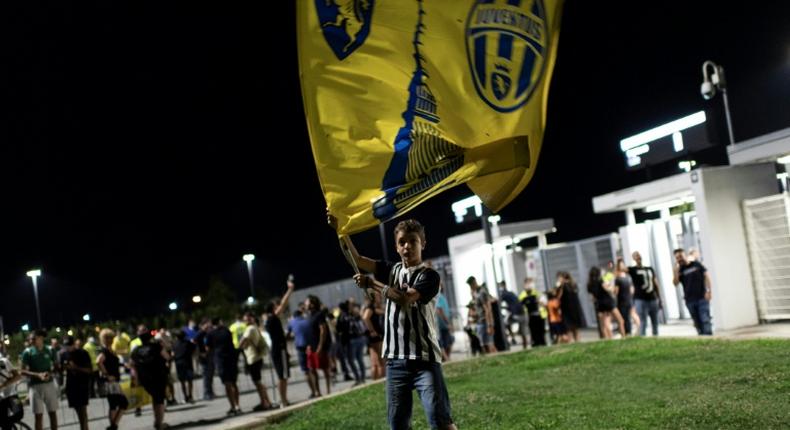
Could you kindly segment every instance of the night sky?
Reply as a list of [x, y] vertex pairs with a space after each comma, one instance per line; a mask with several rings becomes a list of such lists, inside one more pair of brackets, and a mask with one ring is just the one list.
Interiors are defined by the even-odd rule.
[[[296, 53], [294, 1], [258, 2], [145, 1], [128, 3], [97, 1], [16, 2], [3, 8], [5, 30], [1, 63], [3, 115], [0, 119], [0, 191], [2, 202], [0, 232], [0, 312], [9, 330], [36, 319], [33, 292], [26, 270], [41, 266], [40, 295], [45, 324], [71, 323], [87, 311], [99, 319], [160, 313], [172, 299], [182, 301], [206, 289], [210, 275], [219, 274], [243, 299], [249, 289], [242, 254], [255, 252], [256, 288], [275, 294], [281, 292], [288, 272], [295, 273], [299, 287], [330, 281], [351, 274], [324, 219], [325, 206], [312, 160], [301, 101]], [[501, 213], [504, 223], [552, 216], [559, 230], [550, 239], [551, 243], [612, 232], [625, 221], [622, 214], [592, 215], [591, 197], [646, 181], [646, 172], [627, 172], [618, 147], [620, 139], [722, 102], [720, 97], [706, 102], [699, 95], [702, 61], [711, 59], [726, 67], [736, 141], [790, 127], [790, 3], [779, 1], [747, 2], [600, 2], [566, 1], [556, 67], [550, 91], [547, 129], [536, 175], [525, 191]], [[428, 225], [428, 257], [446, 254], [446, 237], [474, 229], [475, 225], [455, 226], [449, 203], [470, 193], [459, 186], [410, 213]], [[375, 258], [381, 254], [376, 229], [357, 236], [357, 246]]]

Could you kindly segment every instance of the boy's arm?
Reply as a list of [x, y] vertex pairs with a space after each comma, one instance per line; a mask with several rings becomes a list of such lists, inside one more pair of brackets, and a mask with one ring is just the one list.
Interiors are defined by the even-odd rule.
[[[375, 273], [376, 269], [376, 261], [372, 259], [359, 254], [349, 236], [345, 236], [348, 238], [345, 242], [348, 246], [350, 254], [358, 268], [368, 273]], [[327, 223], [337, 232], [337, 219], [327, 211]]]
[[361, 256], [358, 252], [351, 239], [349, 235], [348, 237], [347, 244], [352, 257], [358, 268], [365, 272], [370, 273], [376, 273], [376, 262], [375, 260], [365, 256]]
[[403, 307], [408, 306], [418, 301], [421, 297], [420, 293], [415, 289], [410, 287], [405, 291], [395, 288], [386, 288], [387, 286], [377, 280], [365, 275], [358, 274], [354, 276], [354, 278], [360, 288], [370, 288], [382, 296], [391, 300]]

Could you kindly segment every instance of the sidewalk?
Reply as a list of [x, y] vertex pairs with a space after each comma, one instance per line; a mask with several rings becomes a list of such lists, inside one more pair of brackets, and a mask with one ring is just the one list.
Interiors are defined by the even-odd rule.
[[[184, 404], [179, 385], [176, 383], [176, 397], [180, 405], [167, 408], [165, 420], [174, 429], [199, 428], [207, 430], [221, 430], [254, 424], [285, 411], [298, 409], [321, 399], [308, 399], [310, 392], [303, 374], [297, 366], [292, 366], [288, 389], [289, 399], [293, 404], [288, 409], [263, 412], [252, 412], [252, 408], [259, 403], [258, 396], [248, 376], [240, 372], [238, 382], [241, 393], [240, 403], [244, 414], [227, 418], [225, 414], [229, 407], [224, 395], [224, 389], [219, 380], [215, 377], [214, 390], [217, 397], [210, 401], [199, 401], [194, 404]], [[767, 324], [734, 330], [717, 332], [715, 337], [731, 339], [778, 338], [790, 339], [790, 322]], [[676, 337], [697, 338], [696, 332], [690, 320], [673, 320], [659, 327], [660, 337]], [[146, 406], [141, 417], [135, 417], [132, 411], [128, 412], [121, 421], [120, 428], [137, 430], [151, 429], [153, 421], [151, 406]], [[91, 399], [89, 406], [90, 428], [103, 429], [108, 425], [106, 399]], [[453, 350], [452, 361], [461, 361], [471, 358], [469, 351], [468, 338], [464, 332], [455, 332], [456, 341]], [[68, 408], [64, 399], [58, 412], [59, 428], [70, 430], [79, 428], [74, 410]], [[352, 382], [344, 382], [341, 374], [338, 382], [332, 386], [332, 396], [344, 393], [352, 389]], [[598, 341], [597, 329], [581, 329], [580, 334], [582, 342]], [[264, 381], [269, 395], [273, 399], [272, 380], [270, 370], [264, 369]], [[202, 396], [202, 380], [198, 378], [194, 382], [195, 399]], [[33, 418], [29, 407], [25, 407], [25, 422], [32, 426]], [[325, 381], [321, 380], [321, 391], [326, 395]], [[511, 350], [516, 351], [521, 349], [521, 345], [514, 345]], [[365, 360], [369, 375], [369, 361], [366, 355]], [[48, 428], [48, 421], [45, 416], [45, 428]]]

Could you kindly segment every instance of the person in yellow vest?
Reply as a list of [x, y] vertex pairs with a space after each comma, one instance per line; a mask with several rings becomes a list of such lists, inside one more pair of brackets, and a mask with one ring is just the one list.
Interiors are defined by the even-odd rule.
[[143, 343], [140, 336], [149, 332], [148, 328], [144, 325], [140, 324], [137, 328], [137, 337], [130, 342], [129, 349], [130, 355], [136, 347], [142, 346]]
[[239, 350], [240, 346], [241, 339], [243, 336], [247, 327], [247, 323], [242, 320], [241, 315], [237, 315], [235, 322], [228, 326], [232, 336], [232, 341], [235, 349]]
[[98, 371], [98, 366], [96, 361], [98, 356], [98, 351], [100, 348], [95, 337], [89, 337], [86, 342], [83, 346], [83, 350], [87, 352], [90, 358], [92, 370], [90, 382], [90, 394], [91, 398], [97, 397], [96, 389], [96, 385], [98, 381], [99, 376]]
[[539, 292], [534, 288], [534, 278], [527, 277], [524, 282], [523, 289], [518, 297], [519, 301], [527, 308], [529, 330], [533, 347], [546, 345], [545, 334], [545, 321], [547, 313], [545, 307], [541, 305], [539, 297]]
[[[129, 352], [130, 356], [133, 351], [138, 347], [142, 346], [143, 342], [141, 338], [142, 335], [150, 335], [148, 328], [145, 325], [141, 324], [137, 328], [137, 337], [130, 342], [129, 348]], [[136, 373], [132, 370], [132, 381], [131, 386], [135, 388], [138, 384]], [[135, 416], [141, 416], [141, 408], [137, 407], [135, 410]]]
[[111, 350], [115, 355], [119, 357], [122, 365], [128, 362], [129, 356], [131, 352], [130, 347], [131, 339], [129, 335], [124, 331], [119, 331], [119, 333], [114, 337], [112, 341]]

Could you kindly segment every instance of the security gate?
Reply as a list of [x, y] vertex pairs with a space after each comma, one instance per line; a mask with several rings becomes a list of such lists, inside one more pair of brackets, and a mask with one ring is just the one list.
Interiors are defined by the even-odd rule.
[[772, 196], [743, 201], [744, 216], [753, 281], [759, 317], [762, 320], [790, 319], [790, 200], [787, 193]]

